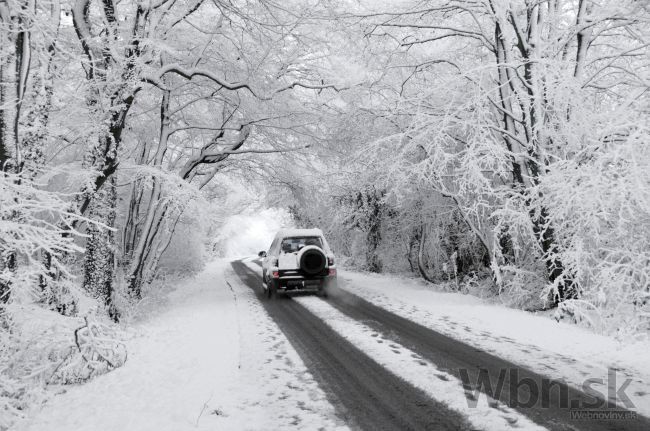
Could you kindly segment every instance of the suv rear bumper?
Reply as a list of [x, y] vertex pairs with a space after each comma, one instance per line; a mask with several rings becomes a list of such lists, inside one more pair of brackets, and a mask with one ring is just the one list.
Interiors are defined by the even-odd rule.
[[336, 282], [336, 276], [319, 276], [309, 277], [294, 275], [281, 276], [277, 279], [275, 279], [277, 289], [283, 291], [296, 291], [317, 292], [327, 288]]

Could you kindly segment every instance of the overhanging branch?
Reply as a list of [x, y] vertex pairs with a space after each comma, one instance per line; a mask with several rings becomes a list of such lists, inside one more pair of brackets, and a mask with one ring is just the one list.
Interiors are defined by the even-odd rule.
[[[227, 150], [211, 153], [205, 154], [205, 157], [212, 158], [210, 157], [218, 158], [224, 155], [229, 155], [251, 153], [267, 154], [268, 153], [280, 153], [296, 151], [305, 149], [310, 148], [310, 145], [303, 146], [295, 147], [280, 149], [259, 149], [237, 150]], [[209, 161], [203, 163], [210, 163]]]
[[144, 75], [142, 80], [162, 89], [166, 89], [166, 86], [161, 81], [164, 76], [169, 73], [173, 73], [181, 76], [189, 80], [196, 76], [201, 76], [209, 79], [226, 89], [234, 91], [241, 89], [246, 89], [256, 97], [261, 98], [247, 83], [237, 82], [229, 82], [219, 77], [210, 71], [200, 68], [187, 68], [175, 63], [166, 65], [157, 70], [154, 75]]
[[223, 88], [233, 91], [244, 89], [248, 91], [255, 97], [261, 100], [271, 100], [274, 95], [298, 87], [308, 89], [321, 91], [326, 89], [330, 89], [338, 92], [351, 88], [349, 87], [340, 87], [333, 84], [313, 84], [304, 82], [296, 81], [279, 88], [267, 94], [263, 94], [259, 91], [253, 88], [250, 84], [243, 82], [229, 82], [210, 71], [205, 69], [196, 67], [186, 68], [179, 64], [175, 63], [166, 65], [157, 70], [151, 74], [143, 74], [142, 81], [153, 85], [162, 90], [169, 90], [162, 81], [163, 76], [172, 73], [181, 76], [189, 80], [197, 76], [203, 77], [209, 79]]

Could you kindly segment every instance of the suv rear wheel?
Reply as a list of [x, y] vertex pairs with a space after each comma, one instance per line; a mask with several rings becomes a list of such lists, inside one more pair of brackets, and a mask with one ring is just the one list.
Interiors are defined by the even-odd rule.
[[277, 299], [278, 295], [277, 290], [277, 280], [269, 279], [267, 282], [267, 288], [265, 294], [268, 299], [275, 298]]

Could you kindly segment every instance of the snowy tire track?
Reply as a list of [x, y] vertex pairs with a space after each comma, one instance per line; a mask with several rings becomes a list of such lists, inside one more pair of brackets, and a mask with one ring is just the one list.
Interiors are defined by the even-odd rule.
[[366, 430], [472, 430], [477, 429], [462, 414], [450, 409], [444, 404], [429, 397], [421, 390], [414, 387], [387, 370], [338, 334], [298, 302], [287, 299], [263, 301], [260, 290], [259, 274], [240, 262], [233, 262], [234, 270], [252, 290], [257, 292], [267, 312], [278, 324], [318, 382], [327, 393], [339, 414], [351, 427]]
[[241, 348], [240, 361], [242, 386], [248, 388], [238, 407], [237, 417], [247, 419], [245, 423], [232, 424], [225, 422], [227, 428], [258, 431], [276, 429], [347, 431], [348, 427], [335, 417], [334, 410], [308, 370], [273, 320], [264, 311], [262, 305], [248, 287], [242, 284], [231, 270], [227, 270], [225, 276], [233, 282], [227, 282], [247, 319], [241, 321]]
[[294, 300], [302, 305], [323, 321], [330, 327], [376, 361], [380, 365], [412, 385], [422, 390], [428, 395], [465, 415], [476, 429], [491, 430], [498, 431], [511, 428], [531, 430], [542, 430], [547, 429], [532, 422], [524, 416], [496, 401], [480, 397], [475, 408], [469, 408], [461, 381], [452, 375], [439, 370], [430, 361], [425, 361], [414, 352], [394, 342], [384, 339], [373, 329], [348, 317], [318, 297], [295, 297]]
[[[457, 388], [460, 383], [460, 372], [464, 369], [469, 377], [470, 397], [478, 397], [478, 401], [500, 411], [509, 424], [526, 428], [540, 426], [553, 430], [650, 430], [650, 420], [633, 412], [617, 409], [626, 418], [622, 420], [615, 414], [607, 419], [612, 410], [606, 404], [593, 410], [599, 414], [600, 420], [586, 420], [572, 417], [571, 412], [594, 401], [592, 396], [570, 386], [560, 379], [551, 382], [533, 371], [421, 325], [368, 302], [342, 289], [333, 289], [326, 303], [311, 297], [292, 296], [292, 300], [283, 301], [290, 303], [300, 302], [304, 306], [319, 304], [334, 306], [334, 315], [330, 309], [321, 321], [333, 326], [336, 319], [359, 323], [376, 334], [375, 338], [394, 345], [393, 355], [405, 346], [414, 357], [416, 363], [424, 362], [442, 371], [439, 375], [452, 376]], [[475, 392], [479, 375], [486, 371], [492, 388], [501, 387], [496, 396], [499, 402], [487, 397], [485, 393]], [[258, 278], [259, 262], [251, 259], [246, 265], [253, 278]], [[350, 328], [342, 325], [334, 331], [343, 338], [350, 337]], [[500, 375], [503, 371], [516, 373], [514, 379], [508, 373], [502, 382]], [[523, 403], [532, 398], [539, 400], [529, 407]], [[457, 403], [458, 410], [467, 411], [467, 400], [464, 405]], [[522, 381], [536, 382], [533, 386], [521, 385]], [[364, 340], [352, 340], [358, 348]], [[566, 401], [561, 401], [565, 395], [571, 402], [570, 409]], [[515, 401], [514, 408], [503, 408], [511, 405], [514, 396]], [[413, 385], [422, 388], [421, 381]], [[319, 310], [309, 310], [315, 314], [319, 314]], [[398, 366], [392, 370], [399, 374]], [[370, 354], [376, 359], [376, 352]], [[525, 420], [518, 420], [521, 415]]]

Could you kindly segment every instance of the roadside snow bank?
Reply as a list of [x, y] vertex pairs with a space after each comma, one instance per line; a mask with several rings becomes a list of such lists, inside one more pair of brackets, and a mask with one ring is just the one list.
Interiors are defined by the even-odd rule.
[[420, 280], [339, 270], [339, 287], [344, 289], [396, 314], [449, 336], [460, 340], [553, 378], [563, 379], [580, 389], [586, 379], [599, 379], [608, 384], [608, 369], [616, 371], [618, 389], [628, 377], [631, 381], [625, 392], [640, 413], [650, 417], [650, 342], [622, 343], [610, 337], [595, 334], [585, 329], [563, 322], [557, 322], [545, 315], [537, 315], [527, 312], [487, 303], [476, 297], [457, 293], [440, 292]]
[[130, 357], [122, 368], [94, 380], [83, 386], [67, 387], [28, 422], [17, 429], [30, 430], [119, 430], [123, 429], [144, 430], [179, 430], [192, 428], [203, 429], [213, 428], [216, 416], [211, 413], [217, 408], [210, 404], [236, 376], [238, 343], [235, 308], [230, 292], [215, 288], [210, 271], [205, 272], [167, 296], [168, 305], [148, 319], [135, 325], [133, 330], [136, 335], [127, 342]]
[[81, 386], [58, 387], [60, 392], [38, 412], [30, 412], [31, 417], [15, 428], [22, 431], [120, 431], [124, 430], [153, 431], [213, 430], [315, 429], [315, 423], [336, 430], [333, 410], [306, 371], [295, 352], [252, 295], [252, 291], [225, 279], [237, 280], [237, 276], [227, 276], [231, 270], [228, 261], [216, 261], [195, 278], [185, 281], [165, 297], [165, 303], [151, 310], [149, 315], [132, 328], [133, 337], [127, 341], [129, 358], [123, 367]]
[[127, 353], [122, 340], [124, 335], [119, 327], [109, 320], [103, 310], [99, 311], [94, 300], [76, 291], [78, 316], [65, 316], [46, 308], [42, 304], [26, 301], [12, 301], [0, 308], [0, 430], [10, 429], [15, 422], [25, 419], [30, 410], [45, 402], [51, 394], [47, 387], [57, 384], [74, 384], [87, 381], [97, 376], [123, 366]]

